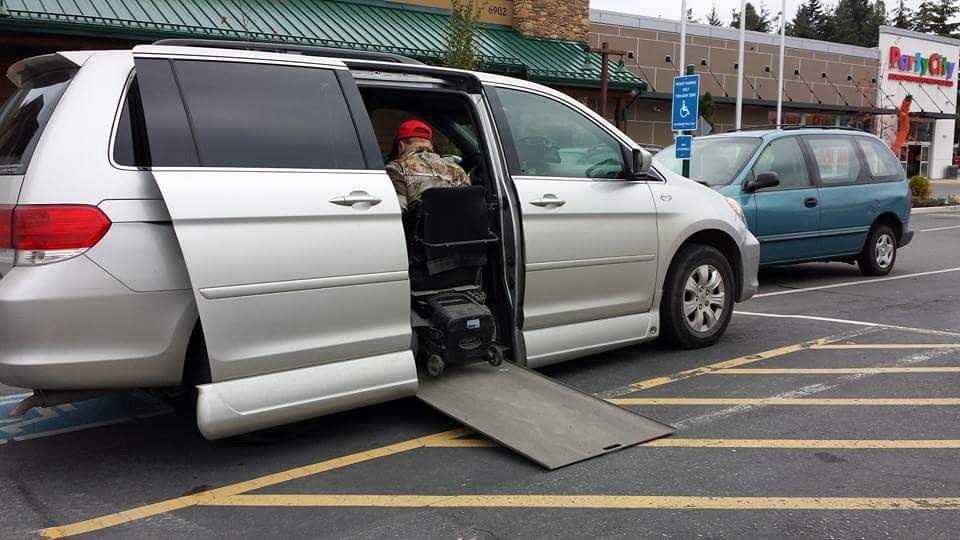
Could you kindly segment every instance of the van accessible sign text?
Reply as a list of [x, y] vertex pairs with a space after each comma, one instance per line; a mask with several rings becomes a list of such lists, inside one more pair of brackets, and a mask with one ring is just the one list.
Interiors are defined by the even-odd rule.
[[951, 62], [938, 53], [933, 53], [928, 56], [924, 56], [919, 52], [912, 54], [902, 54], [900, 48], [892, 45], [889, 52], [889, 68], [898, 70], [905, 73], [892, 73], [888, 74], [889, 79], [944, 86], [953, 86], [953, 79], [957, 62]]

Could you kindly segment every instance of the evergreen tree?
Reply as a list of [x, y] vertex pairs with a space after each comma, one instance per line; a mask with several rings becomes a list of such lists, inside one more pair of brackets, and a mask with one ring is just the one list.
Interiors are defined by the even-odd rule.
[[960, 11], [955, 0], [943, 0], [935, 1], [929, 0], [921, 3], [914, 14], [912, 22], [912, 29], [920, 32], [948, 36], [955, 34], [960, 24], [951, 21]]
[[712, 26], [723, 26], [722, 19], [721, 21], [717, 12], [716, 4], [713, 4], [711, 10], [706, 17], [706, 23]]
[[886, 12], [884, 3], [880, 0], [873, 2], [869, 0], [839, 0], [837, 4], [823, 39], [836, 42], [866, 47], [874, 47], [878, 42], [879, 26], [886, 23]]
[[787, 24], [786, 34], [794, 37], [816, 39], [824, 39], [824, 32], [827, 19], [824, 13], [822, 5], [819, 0], [808, 0], [799, 6], [795, 15], [792, 21]]
[[698, 23], [698, 20], [693, 17], [693, 11], [692, 7], [687, 9], [686, 17], [688, 22], [691, 23]]
[[911, 11], [905, 5], [905, 0], [899, 0], [898, 7], [893, 10], [890, 22], [891, 25], [902, 29], [910, 29], [912, 26], [912, 20], [913, 16]]
[[[770, 19], [770, 14], [765, 4], [761, 0], [759, 13], [752, 3], [748, 2], [745, 8], [745, 27], [747, 30], [769, 33], [772, 27], [772, 23]], [[730, 26], [738, 29], [740, 25], [740, 14], [735, 9], [732, 13], [732, 20]]]

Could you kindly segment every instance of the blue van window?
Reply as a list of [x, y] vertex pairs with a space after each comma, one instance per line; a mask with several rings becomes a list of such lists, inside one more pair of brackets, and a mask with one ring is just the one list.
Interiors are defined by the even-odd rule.
[[754, 165], [752, 171], [755, 176], [767, 172], [776, 172], [780, 180], [779, 186], [769, 190], [802, 188], [812, 186], [800, 145], [797, 137], [784, 137], [772, 141], [763, 151]]
[[808, 142], [818, 169], [821, 182], [824, 186], [847, 184], [856, 182], [860, 174], [860, 163], [858, 154], [852, 140], [848, 137], [810, 137]]
[[857, 141], [864, 154], [871, 176], [875, 178], [894, 177], [898, 179], [904, 177], [904, 171], [898, 160], [888, 148], [881, 142], [875, 139], [866, 137], [857, 137]]

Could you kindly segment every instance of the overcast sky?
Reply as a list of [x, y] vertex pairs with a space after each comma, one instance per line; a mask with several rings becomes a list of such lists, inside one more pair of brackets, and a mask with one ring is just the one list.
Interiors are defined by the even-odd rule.
[[[681, 0], [654, 1], [648, 0], [589, 0], [592, 8], [657, 17], [675, 20], [679, 20], [681, 9]], [[712, 5], [716, 5], [718, 14], [725, 24], [730, 24], [732, 10], [740, 8], [740, 0], [687, 0], [687, 7], [693, 9], [694, 18], [702, 22], [706, 15], [711, 9]], [[782, 0], [769, 0], [765, 2], [774, 19], [780, 11]], [[787, 19], [791, 20], [802, 0], [787, 0]], [[898, 4], [898, 0], [889, 0], [885, 2], [887, 10], [892, 10]], [[910, 8], [914, 8], [920, 4], [920, 0], [907, 0], [906, 5]], [[823, 4], [827, 5], [836, 3], [830, 0], [823, 0]], [[751, 2], [759, 8], [760, 1]]]

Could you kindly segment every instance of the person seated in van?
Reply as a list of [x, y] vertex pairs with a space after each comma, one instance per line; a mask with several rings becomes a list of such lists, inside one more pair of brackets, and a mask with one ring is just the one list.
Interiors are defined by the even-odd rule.
[[462, 167], [446, 160], [434, 151], [432, 140], [432, 129], [425, 123], [418, 120], [409, 120], [399, 124], [394, 141], [393, 159], [386, 165], [386, 171], [392, 181], [402, 208], [406, 210], [408, 205], [419, 199], [425, 190], [436, 187], [461, 187], [470, 185], [469, 177]]

